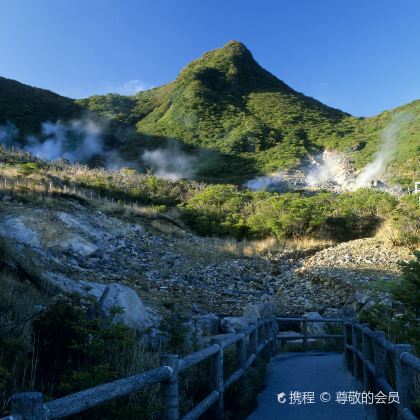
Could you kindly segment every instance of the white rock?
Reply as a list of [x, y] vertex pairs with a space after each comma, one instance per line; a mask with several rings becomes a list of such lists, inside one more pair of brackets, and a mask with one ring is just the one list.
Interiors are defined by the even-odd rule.
[[356, 304], [362, 305], [366, 303], [368, 299], [368, 295], [362, 292], [358, 291], [354, 293], [354, 300], [358, 303]]
[[77, 281], [63, 275], [55, 273], [49, 272], [44, 272], [42, 275], [43, 280], [46, 280], [47, 284], [52, 286], [57, 289], [61, 292], [66, 293], [78, 293], [84, 296], [89, 295], [96, 297], [99, 300], [107, 287], [103, 284], [92, 282], [81, 281]]
[[84, 238], [78, 235], [72, 235], [71, 237], [65, 240], [58, 240], [50, 243], [49, 247], [58, 249], [62, 251], [68, 251], [73, 254], [77, 254], [82, 257], [88, 257], [93, 254], [98, 250], [98, 247]]
[[21, 217], [15, 217], [11, 216], [6, 218], [0, 226], [0, 235], [6, 237], [13, 239], [28, 246], [37, 247], [41, 247], [41, 242], [39, 233], [29, 227], [24, 223], [24, 219]]
[[109, 317], [113, 308], [121, 308], [123, 313], [114, 316], [112, 322], [116, 323], [118, 322], [136, 330], [143, 332], [153, 326], [153, 322], [146, 308], [137, 294], [133, 289], [121, 284], [114, 283], [107, 286], [99, 302], [99, 314], [104, 317]]

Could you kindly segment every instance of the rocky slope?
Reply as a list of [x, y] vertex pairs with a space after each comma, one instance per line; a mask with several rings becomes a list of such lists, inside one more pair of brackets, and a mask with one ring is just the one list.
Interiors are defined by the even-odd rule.
[[0, 206], [0, 235], [6, 254], [3, 258], [10, 264], [14, 264], [24, 270], [38, 285], [54, 294], [65, 291], [94, 294], [99, 300], [108, 284], [124, 284], [135, 289], [145, 303], [161, 313], [177, 304], [188, 312], [239, 314], [248, 302], [272, 302], [280, 314], [300, 314], [313, 310], [324, 312], [329, 308], [339, 308], [352, 302], [357, 291], [363, 291], [378, 279], [391, 279], [398, 275], [397, 259], [410, 259], [410, 250], [392, 247], [381, 239], [367, 239], [349, 242], [322, 250], [284, 251], [276, 255], [247, 258], [229, 254], [213, 241], [200, 238], [176, 228], [165, 227], [171, 234], [163, 234], [156, 230], [156, 223], [139, 218], [130, 221], [95, 210], [93, 206], [70, 199], [50, 199], [45, 202], [28, 203], [10, 196], [4, 196]]

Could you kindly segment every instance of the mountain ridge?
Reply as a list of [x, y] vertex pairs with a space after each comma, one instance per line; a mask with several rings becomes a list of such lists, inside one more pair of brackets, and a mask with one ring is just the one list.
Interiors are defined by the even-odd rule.
[[[109, 142], [112, 147], [119, 148], [124, 156], [136, 156], [139, 160], [145, 149], [164, 147], [169, 138], [185, 149], [204, 152], [207, 162], [200, 165], [199, 178], [209, 180], [240, 182], [250, 176], [264, 174], [298, 165], [306, 156], [316, 154], [325, 148], [347, 152], [358, 168], [366, 165], [379, 148], [382, 132], [397, 112], [409, 112], [415, 115], [408, 138], [404, 133], [397, 157], [397, 164], [391, 162], [391, 173], [405, 184], [418, 173], [415, 161], [420, 152], [420, 139], [416, 133], [420, 127], [420, 100], [369, 118], [355, 117], [296, 91], [259, 65], [245, 45], [237, 41], [230, 41], [223, 47], [209, 51], [183, 68], [173, 82], [128, 97], [116, 94], [96, 95], [84, 99], [72, 100], [35, 87], [31, 94], [28, 86], [0, 78], [0, 124], [11, 121], [25, 134], [36, 131], [36, 126], [47, 120], [76, 118], [86, 112], [97, 114], [108, 121], [133, 129], [137, 132]], [[407, 170], [402, 171], [397, 167], [403, 162]]]

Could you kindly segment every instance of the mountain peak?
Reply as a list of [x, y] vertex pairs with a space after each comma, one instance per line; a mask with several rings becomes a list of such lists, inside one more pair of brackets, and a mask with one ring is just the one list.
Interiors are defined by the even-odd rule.
[[247, 47], [242, 43], [235, 40], [231, 40], [222, 47], [204, 53], [202, 57], [193, 61], [184, 68], [179, 75], [178, 81], [197, 81], [212, 89], [216, 84], [220, 87], [224, 86], [225, 89], [234, 86], [235, 94], [243, 93], [257, 89], [257, 90], [270, 88], [276, 90], [288, 90], [288, 87], [258, 64]]

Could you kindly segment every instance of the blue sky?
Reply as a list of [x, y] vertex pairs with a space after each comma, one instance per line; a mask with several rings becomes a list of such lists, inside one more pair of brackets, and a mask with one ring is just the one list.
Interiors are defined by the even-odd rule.
[[367, 116], [420, 98], [420, 0], [414, 0], [210, 0], [0, 0], [0, 75], [39, 87], [46, 88], [70, 97], [85, 97], [93, 94], [114, 91], [129, 94], [136, 90], [160, 85], [172, 81], [186, 64], [208, 50], [220, 47], [232, 39], [244, 42], [261, 65], [295, 89], [355, 115]]

